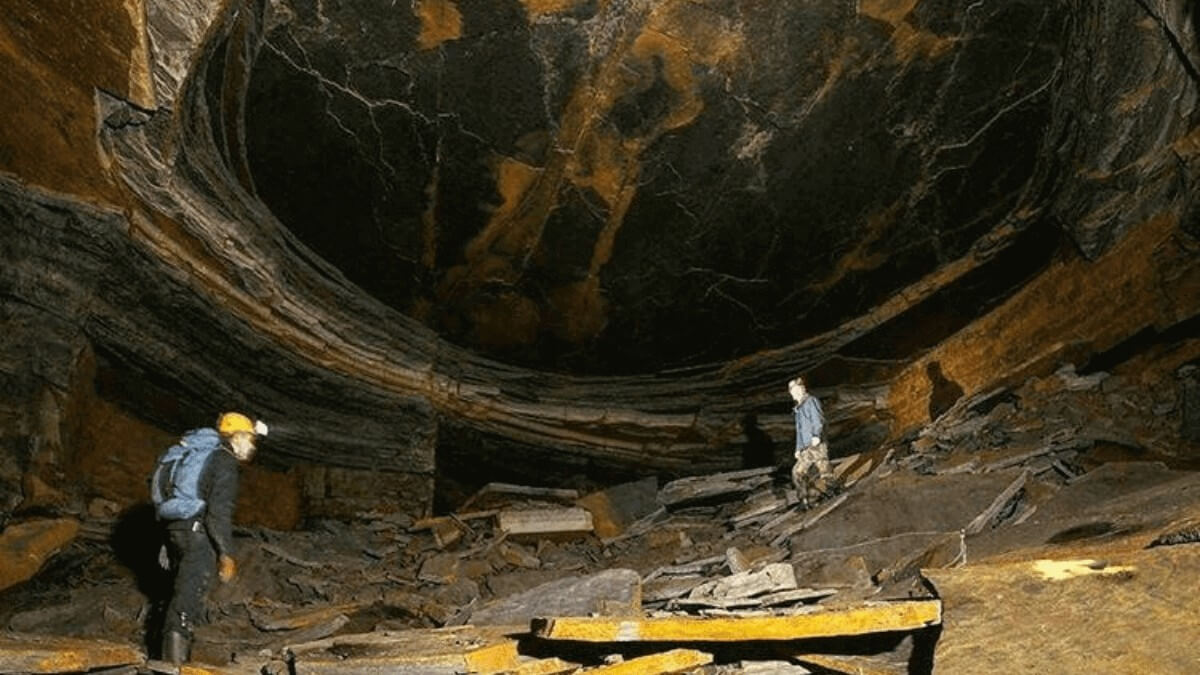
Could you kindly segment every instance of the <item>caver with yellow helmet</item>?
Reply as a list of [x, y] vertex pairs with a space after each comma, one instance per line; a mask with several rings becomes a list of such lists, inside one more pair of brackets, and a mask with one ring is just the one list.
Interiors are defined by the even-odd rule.
[[163, 630], [162, 659], [178, 664], [188, 659], [195, 620], [203, 615], [205, 597], [215, 573], [225, 583], [237, 574], [232, 545], [232, 517], [238, 488], [238, 461], [250, 461], [254, 454], [257, 438], [268, 434], [267, 425], [238, 412], [226, 412], [218, 417], [216, 427], [190, 430], [161, 456], [151, 480], [151, 495], [159, 518], [165, 525], [168, 536], [167, 556], [159, 556], [175, 573], [174, 592], [166, 613]]

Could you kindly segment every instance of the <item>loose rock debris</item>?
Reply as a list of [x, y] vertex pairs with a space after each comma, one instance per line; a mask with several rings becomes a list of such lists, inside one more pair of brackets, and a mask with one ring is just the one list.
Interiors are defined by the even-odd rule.
[[[961, 399], [921, 431], [888, 447], [834, 460], [841, 493], [804, 511], [781, 466], [739, 470], [666, 482], [649, 478], [592, 492], [500, 484], [487, 485], [454, 513], [415, 521], [393, 513], [362, 513], [352, 522], [318, 521], [302, 532], [238, 529], [241, 575], [213, 592], [209, 620], [197, 636], [192, 673], [508, 672], [521, 673], [843, 673], [962, 672], [984, 655], [997, 673], [1032, 668], [1044, 654], [1025, 648], [1030, 616], [1055, 617], [1056, 663], [1083, 663], [1124, 625], [1141, 624], [1137, 639], [1122, 647], [1128, 664], [1188, 664], [1189, 654], [1158, 654], [1200, 627], [1185, 605], [1169, 601], [1167, 570], [1197, 567], [1196, 523], [1200, 521], [1200, 475], [1155, 462], [1179, 457], [1152, 419], [1121, 429], [1098, 424], [1093, 405], [1159, 409], [1107, 378], [1064, 371], [1017, 389]], [[123, 522], [110, 507], [99, 505], [73, 519], [32, 520], [8, 527], [0, 541], [27, 533], [68, 533], [37, 547], [4, 546], [0, 569], [33, 578], [0, 596], [0, 672], [175, 672], [171, 666], [147, 660], [143, 649], [164, 589], [151, 564], [117, 546]], [[1056, 568], [1109, 570], [1052, 581], [1033, 570]], [[1021, 588], [1001, 604], [987, 594], [988, 586]], [[1149, 607], [1169, 626], [1143, 625], [1138, 613]], [[1050, 611], [1037, 599], [1053, 592], [1064, 608]], [[1160, 600], [1147, 605], [1138, 594], [1154, 591]], [[1096, 584], [1119, 585], [1116, 596]], [[1036, 413], [1021, 401], [1041, 400]], [[1094, 606], [1103, 589], [1103, 612]]]

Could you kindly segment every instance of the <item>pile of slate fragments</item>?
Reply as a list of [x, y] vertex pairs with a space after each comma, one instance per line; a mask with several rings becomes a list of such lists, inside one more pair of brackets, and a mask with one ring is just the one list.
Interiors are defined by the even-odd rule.
[[[870, 452], [834, 460], [840, 488], [830, 499], [804, 511], [787, 481], [787, 467], [750, 469], [665, 482], [649, 478], [590, 492], [497, 483], [488, 485], [449, 514], [417, 520], [393, 514], [361, 513], [353, 521], [318, 521], [297, 532], [238, 528], [239, 577], [212, 593], [209, 622], [198, 630], [192, 672], [285, 673], [411, 672], [624, 673], [908, 673], [944, 669], [970, 647], [973, 633], [991, 634], [979, 602], [955, 601], [958, 588], [983, 587], [983, 578], [963, 579], [981, 561], [1031, 560], [1106, 546], [1141, 552], [1200, 540], [1200, 476], [1186, 433], [1180, 387], [1156, 387], [1099, 372], [1082, 377], [1069, 368], [1014, 388], [961, 399], [918, 433]], [[172, 667], [145, 658], [167, 583], [151, 552], [127, 544], [139, 535], [99, 506], [84, 516], [80, 534], [30, 581], [0, 594], [0, 672], [173, 672]], [[1103, 574], [1117, 557], [1087, 560], [1085, 573]]]

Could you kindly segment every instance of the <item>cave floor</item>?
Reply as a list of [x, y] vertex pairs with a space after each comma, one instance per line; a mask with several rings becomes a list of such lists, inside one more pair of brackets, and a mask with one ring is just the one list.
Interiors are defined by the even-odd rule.
[[[211, 592], [208, 622], [198, 628], [191, 672], [640, 672], [764, 673], [1049, 672], [1200, 672], [1199, 623], [1193, 604], [1200, 553], [1200, 476], [1187, 443], [1166, 433], [1170, 410], [1127, 389], [1067, 373], [1028, 384], [1015, 395], [961, 401], [914, 436], [879, 450], [834, 460], [841, 490], [809, 510], [801, 509], [783, 471], [766, 467], [659, 483], [650, 478], [579, 497], [567, 490], [491, 484], [451, 514], [414, 521], [399, 514], [362, 513], [352, 520], [312, 520], [303, 531], [238, 528], [239, 575]], [[146, 673], [163, 665], [150, 660], [168, 579], [155, 563], [156, 542], [130, 513], [119, 519], [85, 518], [74, 540], [29, 581], [0, 595], [0, 671]], [[1118, 427], [1096, 405], [1146, 409], [1147, 414]]]

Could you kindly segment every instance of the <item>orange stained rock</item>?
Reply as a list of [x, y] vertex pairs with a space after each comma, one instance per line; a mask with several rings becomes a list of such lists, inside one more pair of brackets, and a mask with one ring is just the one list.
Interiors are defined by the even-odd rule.
[[1163, 214], [1133, 227], [1123, 240], [1094, 262], [1081, 258], [1058, 261], [997, 308], [950, 337], [904, 370], [895, 380], [888, 399], [893, 417], [892, 434], [897, 434], [927, 421], [931, 384], [925, 372], [928, 362], [938, 361], [944, 374], [963, 388], [966, 397], [1009, 380], [1014, 382], [1052, 371], [1057, 366], [1112, 347], [1147, 326], [1166, 328], [1200, 311], [1200, 260], [1177, 239], [1177, 215]]
[[57, 519], [26, 522], [8, 526], [0, 536], [0, 589], [7, 588], [30, 578], [39, 570], [46, 560], [74, 539], [79, 530], [79, 523], [72, 519]]
[[583, 4], [586, 0], [521, 0], [531, 21], [541, 16], [546, 15], [563, 13], [571, 10]]
[[[606, 324], [608, 307], [598, 280], [600, 272], [609, 259], [630, 204], [636, 196], [642, 153], [664, 134], [692, 123], [705, 107], [693, 72], [698, 65], [728, 69], [744, 48], [744, 39], [727, 18], [680, 0], [671, 0], [655, 7], [643, 26], [630, 26], [616, 48], [602, 57], [591, 74], [577, 84], [563, 112], [544, 167], [537, 169], [512, 159], [501, 159], [496, 168], [497, 187], [504, 200], [483, 230], [467, 245], [465, 264], [449, 271], [438, 295], [444, 299], [464, 301], [481, 285], [490, 281], [518, 282], [528, 264], [534, 264], [547, 220], [558, 205], [562, 190], [569, 185], [588, 189], [604, 201], [607, 210], [605, 226], [597, 236], [585, 280], [550, 292], [552, 303], [578, 316], [539, 327], [528, 339], [547, 328], [575, 343], [594, 337]], [[617, 102], [651, 87], [658, 77], [671, 89], [671, 105], [664, 116], [627, 137], [606, 120], [608, 113]], [[561, 9], [561, 3], [541, 3], [527, 6], [531, 12]], [[490, 318], [493, 313], [483, 312], [480, 318]]]
[[561, 286], [551, 290], [549, 294], [550, 305], [554, 310], [551, 315], [555, 320], [550, 326], [556, 336], [568, 342], [579, 343], [602, 332], [607, 321], [608, 301], [604, 296], [597, 276], [593, 275], [583, 281]]
[[893, 27], [892, 43], [896, 58], [901, 62], [908, 62], [918, 57], [929, 59], [937, 58], [954, 45], [956, 40], [941, 37], [933, 33], [915, 28], [907, 19], [920, 0], [860, 0], [859, 5], [859, 13], [889, 24]]
[[502, 157], [495, 165], [496, 187], [503, 201], [495, 209], [486, 228], [468, 244], [466, 251], [468, 260], [477, 259], [495, 246], [505, 253], [516, 254], [525, 249], [519, 245], [521, 237], [514, 237], [512, 223], [520, 218], [522, 210], [529, 208], [534, 189], [546, 171], [512, 158]]
[[691, 672], [695, 669], [712, 663], [714, 658], [712, 654], [696, 650], [679, 648], [664, 652], [630, 659], [626, 661], [587, 670], [586, 672], [598, 675], [665, 675], [676, 673]]
[[1190, 130], [1188, 133], [1176, 141], [1171, 145], [1171, 149], [1175, 152], [1180, 155], [1181, 159], [1188, 160], [1200, 154], [1200, 124]]
[[[8, 105], [0, 116], [0, 170], [19, 175], [27, 182], [57, 191], [75, 194], [86, 200], [114, 203], [121, 198], [96, 141], [96, 89], [107, 91], [147, 108], [155, 105], [144, 21], [145, 13], [141, 0], [98, 0], [88, 3], [65, 0], [13, 0], [6, 2], [0, 20], [0, 87], [7, 101], [20, 101], [21, 105]], [[46, 17], [71, 16], [71, 21], [46, 21]]]
[[865, 15], [893, 25], [893, 26], [905, 20], [915, 7], [919, 4], [919, 0], [861, 0], [858, 4], [859, 12]]
[[469, 317], [472, 322], [472, 337], [477, 343], [491, 347], [502, 348], [531, 344], [535, 341], [541, 324], [541, 313], [537, 304], [532, 300], [517, 292], [509, 290], [500, 293], [494, 297], [473, 304], [469, 310]]
[[462, 32], [462, 16], [454, 0], [417, 0], [414, 6], [414, 12], [421, 22], [421, 30], [417, 39], [418, 48], [425, 50], [434, 48], [450, 40], [460, 39]]
[[903, 196], [881, 211], [868, 215], [866, 219], [867, 231], [859, 237], [853, 249], [840, 257], [827, 277], [811, 285], [812, 289], [819, 292], [827, 291], [852, 273], [873, 270], [888, 260], [889, 251], [880, 248], [879, 243], [893, 226], [898, 215], [902, 214], [907, 202]]

